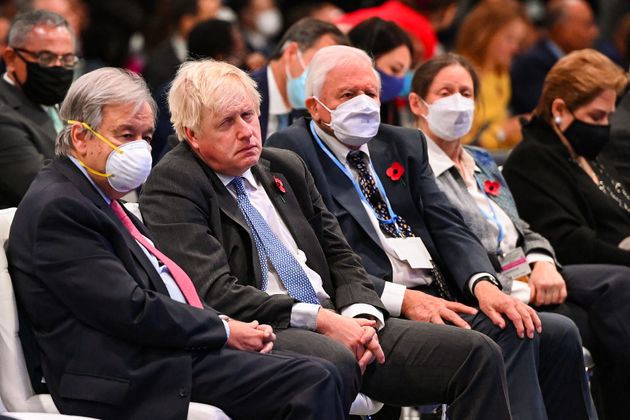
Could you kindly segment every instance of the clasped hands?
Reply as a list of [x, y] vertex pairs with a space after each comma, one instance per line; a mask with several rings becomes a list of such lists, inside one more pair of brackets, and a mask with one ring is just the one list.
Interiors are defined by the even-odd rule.
[[227, 346], [234, 349], [264, 353], [269, 353], [272, 349], [276, 337], [271, 326], [254, 321], [247, 323], [231, 319], [228, 322], [230, 333], [227, 342]]
[[362, 373], [364, 373], [367, 366], [371, 363], [375, 361], [381, 364], [385, 362], [385, 356], [379, 342], [376, 327], [377, 323], [376, 321], [363, 318], [351, 318], [340, 315], [332, 311], [323, 308], [318, 311], [316, 331], [329, 337], [343, 344], [353, 352], [360, 367]]

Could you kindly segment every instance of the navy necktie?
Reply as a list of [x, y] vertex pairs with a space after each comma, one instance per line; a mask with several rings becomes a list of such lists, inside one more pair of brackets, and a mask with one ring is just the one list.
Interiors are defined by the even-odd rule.
[[267, 257], [275, 269], [291, 297], [301, 302], [319, 304], [315, 291], [308, 277], [294, 256], [284, 245], [273, 232], [267, 223], [250, 201], [245, 190], [242, 177], [237, 177], [231, 182], [236, 193], [238, 205], [246, 220], [251, 230], [258, 253], [263, 275], [263, 291], [267, 286], [267, 278], [268, 274]]
[[[397, 215], [393, 217], [396, 219], [392, 222], [383, 194], [379, 189], [369, 169], [369, 164], [363, 151], [350, 151], [347, 156], [347, 161], [357, 172], [359, 176], [359, 185], [370, 206], [378, 217], [380, 229], [388, 236], [396, 238], [416, 237], [410, 226], [403, 218]], [[431, 261], [432, 266], [431, 273], [433, 280], [433, 284], [442, 298], [449, 300], [454, 300], [449, 290], [442, 272], [435, 263]]]

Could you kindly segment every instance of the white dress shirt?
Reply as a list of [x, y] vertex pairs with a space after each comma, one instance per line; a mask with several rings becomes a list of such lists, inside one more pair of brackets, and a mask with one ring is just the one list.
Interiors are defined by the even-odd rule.
[[[482, 191], [480, 189], [475, 179], [475, 173], [481, 171], [470, 154], [461, 147], [461, 158], [465, 171], [462, 176], [468, 192], [473, 198], [480, 211], [490, 226], [493, 234], [498, 242], [500, 227], [504, 233], [499, 248], [504, 254], [516, 248], [520, 235], [508, 214]], [[429, 160], [430, 165], [437, 178], [455, 165], [454, 161], [431, 139], [427, 137]], [[516, 295], [522, 301], [526, 295], [528, 301], [530, 289], [527, 283], [515, 281], [512, 286], [512, 295]], [[530, 264], [540, 261], [555, 263], [552, 257], [540, 252], [529, 252], [526, 257]], [[494, 215], [497, 217], [485, 217], [489, 215]]]
[[[256, 179], [249, 168], [242, 176], [245, 181], [243, 185], [249, 200], [267, 223], [274, 234], [293, 255], [307, 276], [320, 302], [331, 299], [324, 289], [321, 277], [306, 264], [307, 260], [306, 254], [298, 247], [288, 228], [272, 203], [264, 188]], [[293, 305], [291, 316], [291, 327], [316, 330], [316, 318], [321, 305], [299, 302]], [[380, 327], [384, 326], [384, 318], [381, 312], [372, 306], [365, 304], [354, 304], [340, 310], [343, 316], [353, 317], [368, 314], [377, 318]], [[268, 275], [268, 283], [266, 291], [269, 295], [278, 294], [289, 294], [270, 261], [267, 261]], [[236, 198], [236, 193], [231, 183], [234, 177], [221, 174], [216, 174], [231, 194]]]
[[279, 118], [283, 115], [289, 115], [291, 111], [291, 108], [287, 106], [281, 94], [272, 71], [271, 66], [267, 66], [266, 73], [267, 71], [269, 102], [269, 112], [267, 128], [267, 138], [279, 129]]

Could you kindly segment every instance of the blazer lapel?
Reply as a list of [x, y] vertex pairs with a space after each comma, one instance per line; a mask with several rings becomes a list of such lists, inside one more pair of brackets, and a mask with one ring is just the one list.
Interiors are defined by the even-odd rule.
[[380, 241], [369, 217], [364, 207], [361, 199], [352, 182], [339, 168], [321, 148], [315, 144], [314, 147], [322, 165], [323, 173], [325, 174], [333, 199], [352, 216], [370, 238], [380, 247]]
[[[99, 209], [105, 213], [118, 228], [122, 235], [126, 244], [136, 260], [147, 274], [155, 290], [163, 294], [169, 294], [159, 274], [144, 253], [140, 246], [124, 226], [118, 217], [91, 184], [69, 159], [64, 158], [54, 161], [55, 167], [75, 185], [83, 195], [95, 204]], [[151, 239], [150, 235], [144, 226], [135, 217], [125, 210], [128, 215], [142, 234]], [[149, 284], [142, 284], [145, 288], [149, 288]], [[135, 277], [138, 282], [141, 278]]]

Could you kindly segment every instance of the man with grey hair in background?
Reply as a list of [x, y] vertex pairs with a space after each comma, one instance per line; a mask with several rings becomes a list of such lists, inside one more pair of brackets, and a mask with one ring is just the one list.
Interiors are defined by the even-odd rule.
[[45, 380], [56, 406], [63, 413], [107, 419], [184, 420], [191, 401], [216, 405], [233, 418], [316, 419], [342, 419], [349, 408], [341, 402], [341, 377], [336, 367], [323, 360], [278, 352], [270, 353], [276, 339], [271, 327], [252, 320], [249, 324], [230, 319], [202, 303], [187, 273], [155, 247], [149, 231], [117, 201], [127, 192], [143, 184], [151, 168], [150, 140], [153, 132], [156, 106], [142, 77], [120, 69], [103, 68], [82, 76], [71, 86], [60, 112], [67, 124], [57, 139], [56, 159], [39, 173], [17, 210], [10, 231], [8, 253], [9, 266], [17, 298], [31, 324], [40, 351]]
[[258, 319], [276, 328], [276, 348], [324, 358], [334, 363], [342, 373], [346, 400], [352, 401], [357, 390], [380, 402], [400, 406], [412, 406], [437, 402], [448, 403], [451, 419], [509, 419], [504, 371], [498, 347], [486, 337], [474, 331], [389, 318], [358, 257], [347, 244], [335, 218], [326, 208], [303, 161], [295, 153], [274, 149], [263, 149], [259, 119], [260, 98], [254, 81], [242, 71], [227, 63], [206, 60], [186, 63], [180, 68], [169, 93], [170, 118], [181, 141], [153, 170], [140, 196], [140, 207], [145, 220], [169, 255], [189, 273], [201, 297], [205, 302], [230, 316], [248, 322]]
[[78, 61], [75, 51], [75, 37], [67, 21], [55, 13], [39, 10], [18, 15], [13, 23], [8, 36], [8, 46], [3, 53], [7, 69], [0, 81], [0, 153], [0, 208], [16, 206], [19, 202], [37, 173], [43, 166], [47, 160], [53, 157], [55, 136], [63, 127], [57, 105], [62, 101], [73, 79], [73, 70]]

